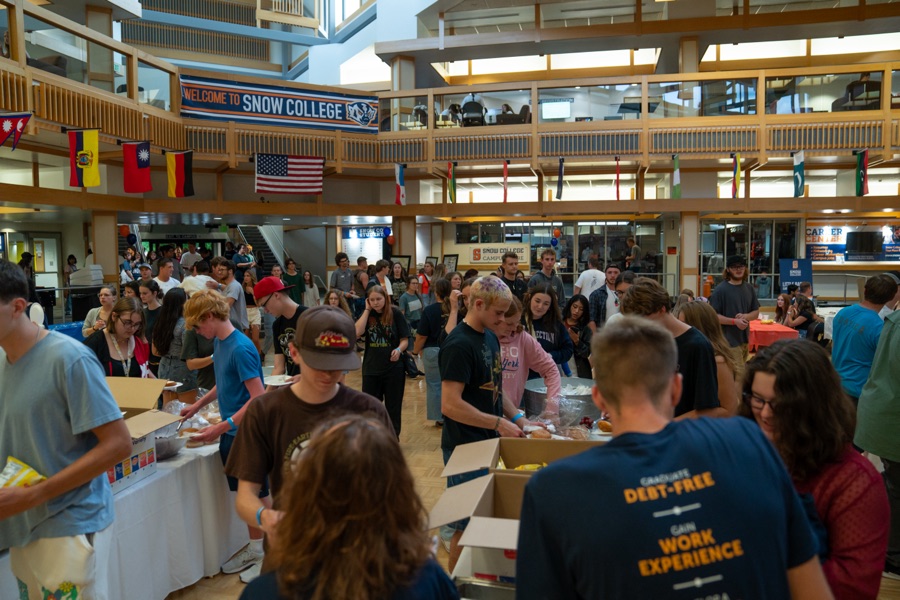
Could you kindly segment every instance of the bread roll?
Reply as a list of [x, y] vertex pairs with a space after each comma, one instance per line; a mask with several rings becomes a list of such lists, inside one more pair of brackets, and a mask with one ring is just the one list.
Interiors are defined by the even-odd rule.
[[530, 434], [530, 438], [535, 439], [551, 439], [551, 435], [550, 432], [543, 428], [539, 428], [534, 431]]
[[598, 420], [596, 423], [598, 430], [607, 433], [612, 432], [612, 425], [608, 421], [602, 420]]

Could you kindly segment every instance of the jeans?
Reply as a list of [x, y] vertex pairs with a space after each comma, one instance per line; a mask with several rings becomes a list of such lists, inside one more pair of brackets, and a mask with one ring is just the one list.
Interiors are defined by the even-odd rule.
[[380, 375], [362, 375], [362, 391], [382, 401], [388, 413], [396, 435], [399, 437], [401, 429], [401, 422], [402, 406], [405, 387], [406, 377], [402, 362], [398, 361], [392, 364], [388, 372]]
[[434, 347], [425, 347], [421, 353], [423, 365], [425, 369], [426, 395], [426, 416], [427, 420], [438, 421], [443, 421], [443, 416], [441, 410], [441, 380], [438, 359], [440, 348], [436, 346]]
[[884, 469], [883, 475], [890, 507], [890, 527], [886, 561], [896, 568], [900, 568], [900, 463], [882, 458]]
[[262, 317], [265, 336], [262, 345], [262, 353], [267, 355], [274, 345], [273, 323], [274, 325], [275, 318], [267, 312], [262, 311]]

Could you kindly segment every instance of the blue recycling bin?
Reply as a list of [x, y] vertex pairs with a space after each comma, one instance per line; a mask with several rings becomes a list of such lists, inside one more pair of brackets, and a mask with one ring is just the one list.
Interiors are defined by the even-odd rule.
[[84, 338], [82, 334], [82, 330], [83, 322], [79, 321], [75, 322], [49, 325], [48, 329], [68, 336], [80, 342], [84, 342]]

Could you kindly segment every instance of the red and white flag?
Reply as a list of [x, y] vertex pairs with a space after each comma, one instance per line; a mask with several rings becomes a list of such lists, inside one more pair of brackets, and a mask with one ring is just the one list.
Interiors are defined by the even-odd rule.
[[405, 166], [401, 164], [395, 164], [395, 181], [396, 185], [395, 202], [396, 205], [406, 205], [406, 195], [404, 175]]
[[323, 190], [323, 179], [324, 157], [315, 157], [257, 153], [256, 158], [256, 192], [275, 193], [321, 194]]
[[2, 146], [10, 136], [13, 136], [12, 150], [14, 151], [24, 131], [26, 125], [31, 117], [31, 113], [23, 113], [19, 114], [8, 114], [0, 115], [0, 146]]

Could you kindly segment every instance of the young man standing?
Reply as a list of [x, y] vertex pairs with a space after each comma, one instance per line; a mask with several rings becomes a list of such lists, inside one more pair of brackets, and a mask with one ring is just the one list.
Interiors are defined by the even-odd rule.
[[[498, 437], [523, 437], [522, 428], [529, 423], [510, 400], [503, 401], [501, 356], [498, 338], [490, 329], [501, 325], [512, 298], [509, 288], [498, 277], [480, 277], [470, 287], [469, 309], [462, 323], [452, 330], [439, 351], [439, 365], [442, 382], [441, 405], [444, 421], [441, 446], [445, 465], [457, 445]], [[450, 544], [450, 571], [454, 567], [460, 552], [458, 543], [467, 522], [461, 521], [448, 525], [454, 532]], [[448, 487], [456, 486], [485, 473], [478, 471], [448, 478]]]
[[159, 258], [153, 266], [153, 272], [154, 276], [158, 275], [163, 259], [169, 259], [173, 261], [173, 276], [179, 281], [183, 280], [184, 275], [180, 264], [175, 259], [175, 248], [171, 245], [164, 245], [159, 248]]
[[527, 290], [527, 286], [524, 280], [517, 277], [518, 273], [518, 257], [516, 253], [508, 252], [502, 256], [501, 273], [501, 279], [507, 286], [515, 297], [522, 301]]
[[239, 282], [243, 282], [244, 274], [250, 269], [256, 267], [256, 263], [253, 257], [249, 254], [248, 245], [241, 243], [237, 245], [237, 250], [232, 260], [235, 265], [234, 273]]
[[330, 289], [339, 291], [348, 302], [352, 302], [355, 297], [353, 293], [353, 274], [349, 267], [349, 259], [346, 253], [340, 252], [335, 255], [335, 262], [338, 268], [332, 272], [330, 280]]
[[142, 263], [138, 266], [140, 273], [140, 282], [150, 282], [153, 278], [152, 269], [151, 265], [146, 263]]
[[47, 331], [31, 322], [26, 314], [28, 283], [24, 272], [15, 264], [0, 259], [0, 445], [0, 455], [5, 463], [10, 456], [26, 464], [48, 479], [27, 487], [0, 487], [0, 545], [10, 548], [10, 566], [18, 581], [20, 598], [60, 597], [63, 592], [85, 598], [107, 598], [105, 571], [112, 543], [113, 499], [105, 474], [108, 469], [131, 454], [131, 438], [120, 411], [105, 382], [103, 371], [93, 352], [65, 335]]
[[180, 261], [183, 269], [190, 272], [195, 263], [203, 259], [197, 251], [196, 244], [191, 241], [188, 245], [188, 251], [183, 254]]
[[[345, 371], [360, 369], [360, 360], [355, 350], [355, 327], [351, 319], [341, 309], [329, 306], [309, 308], [297, 321], [297, 330], [287, 346], [293, 361], [302, 366], [302, 376], [291, 385], [275, 389], [250, 404], [236, 438], [233, 451], [226, 465], [228, 475], [238, 480], [237, 513], [250, 527], [258, 527], [272, 536], [282, 515], [279, 494], [286, 474], [299, 457], [312, 432], [322, 421], [347, 413], [369, 415], [392, 431], [391, 422], [382, 403], [370, 396], [339, 383]], [[270, 506], [260, 500], [259, 494], [268, 476], [275, 504]]]
[[632, 237], [628, 237], [626, 241], [628, 248], [628, 254], [625, 259], [625, 268], [634, 272], [640, 272], [641, 266], [641, 248], [637, 245], [635, 239]]
[[359, 318], [365, 308], [365, 291], [369, 284], [367, 257], [361, 256], [357, 258], [357, 269], [353, 272], [352, 291], [355, 297], [350, 306], [353, 311], [355, 320]]
[[533, 274], [529, 280], [528, 285], [529, 289], [540, 284], [548, 284], [553, 287], [557, 295], [557, 300], [561, 310], [565, 306], [566, 300], [565, 290], [562, 280], [556, 273], [554, 269], [556, 258], [556, 253], [551, 249], [545, 249], [541, 254], [541, 270]]
[[748, 273], [745, 259], [739, 255], [728, 256], [725, 270], [723, 274], [724, 281], [717, 285], [709, 300], [710, 306], [718, 313], [723, 332], [730, 345], [734, 348], [743, 364], [749, 357], [748, 343], [749, 339], [749, 323], [758, 317], [760, 306], [754, 288], [748, 281]]
[[840, 376], [844, 390], [856, 404], [869, 375], [884, 323], [879, 314], [885, 303], [892, 299], [897, 292], [898, 285], [888, 274], [880, 274], [867, 279], [864, 290], [864, 301], [841, 309], [834, 318], [833, 327], [832, 363]]
[[604, 272], [600, 271], [600, 261], [598, 255], [591, 255], [588, 259], [588, 269], [582, 272], [575, 284], [573, 290], [574, 295], [583, 294], [588, 300], [593, 292], [603, 287], [606, 282], [606, 277]]
[[230, 319], [241, 324], [242, 331], [246, 331], [250, 328], [246, 305], [246, 300], [242, 284], [235, 279], [235, 264], [231, 261], [217, 256], [213, 261], [214, 274], [217, 281], [207, 283], [208, 288], [217, 290], [223, 294], [230, 308]]
[[285, 286], [281, 278], [270, 276], [264, 278], [254, 286], [254, 297], [259, 308], [276, 318], [273, 326], [274, 348], [274, 367], [271, 375], [287, 375], [293, 377], [300, 373], [300, 365], [294, 362], [288, 347], [295, 334], [296, 325], [300, 316], [307, 308], [296, 303], [287, 292], [295, 286]]
[[[241, 332], [236, 330], [229, 319], [230, 308], [221, 294], [210, 290], [204, 290], [194, 294], [184, 305], [185, 328], [194, 330], [202, 337], [214, 340], [214, 355], [215, 387], [189, 407], [182, 410], [181, 416], [187, 419], [198, 413], [202, 407], [218, 399], [222, 421], [201, 430], [190, 439], [209, 443], [219, 438], [219, 447], [223, 465], [226, 463], [237, 432], [252, 400], [264, 392], [262, 368], [257, 350], [249, 338]], [[260, 563], [263, 557], [263, 531], [248, 525], [250, 543], [222, 566], [224, 573], [236, 573]], [[229, 488], [233, 493], [238, 491], [237, 479], [227, 477]], [[260, 498], [269, 496], [264, 485], [259, 494]]]
[[[668, 332], [648, 320], [625, 317], [601, 330], [592, 340], [592, 362], [596, 386], [592, 390], [594, 403], [609, 415], [614, 437], [610, 443], [553, 463], [532, 476], [526, 487], [521, 514], [516, 569], [517, 598], [792, 598], [796, 600], [833, 599], [816, 554], [818, 546], [798, 495], [778, 453], [754, 423], [745, 419], [714, 419], [671, 421], [681, 390], [676, 344]], [[602, 525], [585, 526], [593, 521], [597, 506], [605, 510]], [[574, 505], [566, 499], [579, 498]]]
[[592, 292], [589, 298], [590, 318], [589, 325], [594, 332], [603, 327], [609, 317], [619, 312], [619, 307], [618, 298], [615, 292], [615, 282], [621, 271], [615, 264], [608, 264], [605, 270], [605, 285]]
[[671, 300], [667, 291], [655, 280], [639, 276], [621, 297], [621, 314], [648, 318], [664, 327], [675, 339], [678, 355], [678, 370], [682, 377], [682, 394], [674, 412], [675, 418], [693, 418], [703, 416], [716, 416], [727, 417], [736, 413], [737, 405], [721, 407], [718, 395], [717, 369], [714, 350], [709, 340], [696, 329], [674, 317], [669, 311]]
[[158, 261], [159, 269], [159, 274], [153, 279], [158, 283], [164, 297], [169, 290], [179, 286], [180, 281], [174, 277], [174, 266], [175, 264], [173, 259], [163, 258]]

